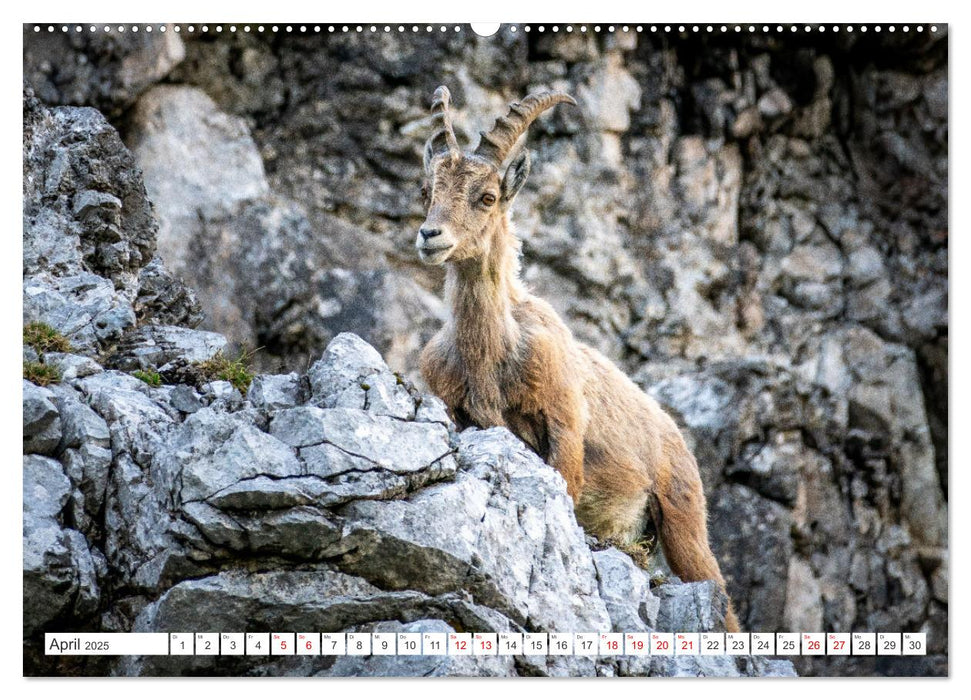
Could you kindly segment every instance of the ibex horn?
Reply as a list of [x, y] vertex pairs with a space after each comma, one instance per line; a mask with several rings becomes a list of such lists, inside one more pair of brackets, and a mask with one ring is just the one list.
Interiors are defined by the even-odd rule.
[[433, 153], [448, 152], [451, 158], [457, 158], [461, 153], [453, 128], [449, 111], [450, 101], [450, 93], [446, 86], [441, 86], [436, 89], [432, 99], [431, 112], [437, 128], [429, 139]]
[[529, 95], [519, 102], [511, 102], [507, 115], [498, 117], [490, 133], [480, 132], [482, 138], [474, 153], [487, 159], [499, 168], [518, 139], [541, 113], [558, 104], [565, 102], [576, 106], [576, 101], [566, 93], [558, 92], [541, 92]]

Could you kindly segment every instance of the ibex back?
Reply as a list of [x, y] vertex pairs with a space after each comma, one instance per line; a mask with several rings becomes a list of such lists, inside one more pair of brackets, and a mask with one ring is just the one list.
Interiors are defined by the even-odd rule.
[[[724, 589], [724, 580], [708, 543], [705, 499], [696, 463], [672, 418], [604, 356], [575, 339], [550, 305], [526, 291], [519, 275], [519, 241], [512, 233], [507, 212], [529, 173], [529, 150], [512, 151], [518, 139], [542, 112], [559, 103], [577, 104], [569, 95], [556, 92], [535, 93], [511, 105], [472, 153], [462, 153], [454, 133], [449, 112], [450, 92], [442, 86], [434, 94], [432, 108], [435, 129], [424, 150], [426, 217], [415, 242], [423, 263], [447, 266], [446, 293], [451, 306], [451, 317], [423, 350], [420, 371], [431, 389], [447, 404], [459, 426], [505, 426], [528, 444], [564, 477], [581, 526], [596, 536], [629, 545], [643, 536], [649, 518], [655, 518], [664, 552], [674, 572], [685, 581], [714, 580]], [[735, 632], [739, 625], [729, 602], [725, 628]]]

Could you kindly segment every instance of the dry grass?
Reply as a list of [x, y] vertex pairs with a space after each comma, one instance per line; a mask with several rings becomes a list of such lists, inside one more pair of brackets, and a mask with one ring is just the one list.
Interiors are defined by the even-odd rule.
[[50, 384], [59, 382], [61, 378], [59, 370], [55, 367], [38, 362], [23, 361], [23, 377], [38, 386], [47, 386]]
[[48, 352], [71, 352], [72, 348], [67, 338], [46, 324], [38, 322], [31, 322], [23, 327], [23, 342], [41, 354]]
[[241, 394], [245, 395], [255, 375], [248, 363], [255, 351], [242, 353], [234, 360], [227, 358], [221, 351], [208, 360], [196, 364], [195, 367], [206, 381], [212, 381], [221, 380], [230, 382]]

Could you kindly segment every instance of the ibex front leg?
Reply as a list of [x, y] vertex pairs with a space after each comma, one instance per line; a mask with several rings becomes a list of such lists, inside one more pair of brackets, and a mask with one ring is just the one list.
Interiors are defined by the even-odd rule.
[[572, 391], [558, 388], [558, 402], [545, 408], [547, 419], [547, 429], [550, 449], [548, 461], [566, 480], [568, 492], [576, 506], [579, 501], [584, 482], [584, 435], [586, 426], [583, 417], [583, 398]]

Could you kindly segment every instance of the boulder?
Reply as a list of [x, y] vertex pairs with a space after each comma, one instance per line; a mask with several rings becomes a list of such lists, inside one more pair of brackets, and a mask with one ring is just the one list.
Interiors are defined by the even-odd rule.
[[146, 25], [141, 32], [98, 31], [89, 31], [86, 24], [79, 33], [74, 31], [76, 24], [67, 25], [68, 31], [61, 31], [63, 25], [58, 24], [53, 32], [47, 32], [48, 26], [43, 24], [39, 32], [34, 31], [35, 24], [25, 24], [24, 77], [35, 89], [39, 97], [47, 103], [92, 106], [111, 116], [116, 116], [131, 104], [141, 93], [166, 76], [185, 57], [185, 45], [171, 25], [151, 25], [152, 32]]

